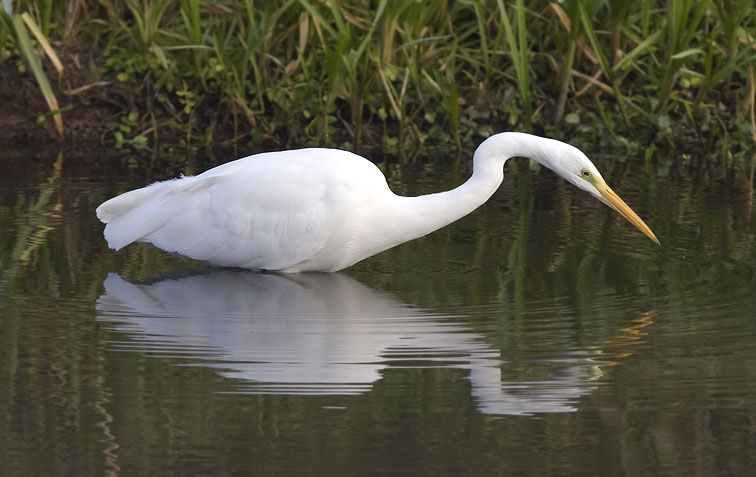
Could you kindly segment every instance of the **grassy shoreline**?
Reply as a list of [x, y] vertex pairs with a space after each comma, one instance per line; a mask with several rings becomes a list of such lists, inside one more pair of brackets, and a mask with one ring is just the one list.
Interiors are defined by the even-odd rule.
[[563, 2], [483, 0], [414, 2], [351, 0], [274, 0], [270, 1], [130, 0], [13, 1], [14, 13], [0, 12], [0, 59], [3, 77], [26, 83], [23, 105], [14, 91], [5, 91], [6, 109], [22, 117], [39, 116], [48, 124], [36, 126], [65, 136], [91, 136], [122, 149], [147, 149], [163, 141], [180, 139], [193, 146], [236, 143], [256, 148], [325, 145], [359, 149], [377, 147], [405, 155], [428, 145], [469, 149], [487, 135], [502, 130], [523, 130], [645, 157], [651, 156], [656, 148], [741, 154], [752, 149], [756, 132], [754, 119], [756, 7], [749, 1], [567, 1]]

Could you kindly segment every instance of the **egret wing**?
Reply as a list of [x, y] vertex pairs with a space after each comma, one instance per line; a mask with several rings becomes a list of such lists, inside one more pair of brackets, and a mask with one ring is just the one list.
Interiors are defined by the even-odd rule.
[[165, 250], [224, 266], [240, 266], [249, 268], [272, 269], [286, 268], [313, 256], [325, 243], [329, 231], [322, 188], [314, 184], [294, 186], [299, 181], [287, 174], [287, 181], [282, 181], [267, 167], [255, 177], [249, 177], [255, 173], [248, 169], [242, 174], [222, 175], [200, 180], [214, 180], [209, 187], [189, 187], [168, 197], [161, 206], [161, 212], [172, 211], [164, 220], [163, 225], [144, 237], [143, 241], [148, 241]]

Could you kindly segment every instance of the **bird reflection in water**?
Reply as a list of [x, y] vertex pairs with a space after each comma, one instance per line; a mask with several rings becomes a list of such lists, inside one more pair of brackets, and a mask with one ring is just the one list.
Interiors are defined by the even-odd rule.
[[112, 344], [117, 348], [144, 352], [150, 355], [190, 358], [195, 363], [215, 368], [220, 375], [240, 380], [239, 392], [287, 394], [357, 394], [369, 391], [387, 367], [435, 366], [468, 370], [472, 393], [479, 410], [483, 413], [517, 415], [575, 411], [579, 398], [595, 388], [596, 368], [601, 362], [589, 357], [563, 360], [556, 354], [550, 378], [533, 381], [502, 382], [502, 369], [506, 365], [499, 350], [491, 346], [485, 335], [475, 331], [459, 316], [445, 315], [413, 307], [398, 300], [390, 294], [374, 290], [343, 274], [314, 274], [280, 275], [237, 270], [221, 270], [175, 279], [166, 279], [149, 284], [133, 284], [112, 273], [104, 282], [105, 292], [97, 301], [98, 321], [110, 323], [113, 331], [129, 335], [128, 339]]

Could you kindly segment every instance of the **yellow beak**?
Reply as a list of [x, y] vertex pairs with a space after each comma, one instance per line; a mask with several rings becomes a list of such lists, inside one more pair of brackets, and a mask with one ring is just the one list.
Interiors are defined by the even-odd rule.
[[602, 200], [621, 215], [653, 241], [660, 245], [659, 241], [651, 230], [637, 214], [605, 183], [598, 179], [593, 185], [600, 192]]

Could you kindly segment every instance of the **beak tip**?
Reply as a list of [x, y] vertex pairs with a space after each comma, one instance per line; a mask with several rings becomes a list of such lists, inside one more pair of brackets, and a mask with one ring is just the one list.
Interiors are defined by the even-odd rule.
[[647, 230], [643, 230], [646, 234], [656, 245], [661, 246], [660, 242], [656, 236], [644, 223], [643, 225], [645, 226]]
[[659, 246], [662, 246], [655, 235], [637, 214], [612, 190], [604, 183], [602, 183], [595, 186], [601, 194], [600, 200], [620, 214]]

